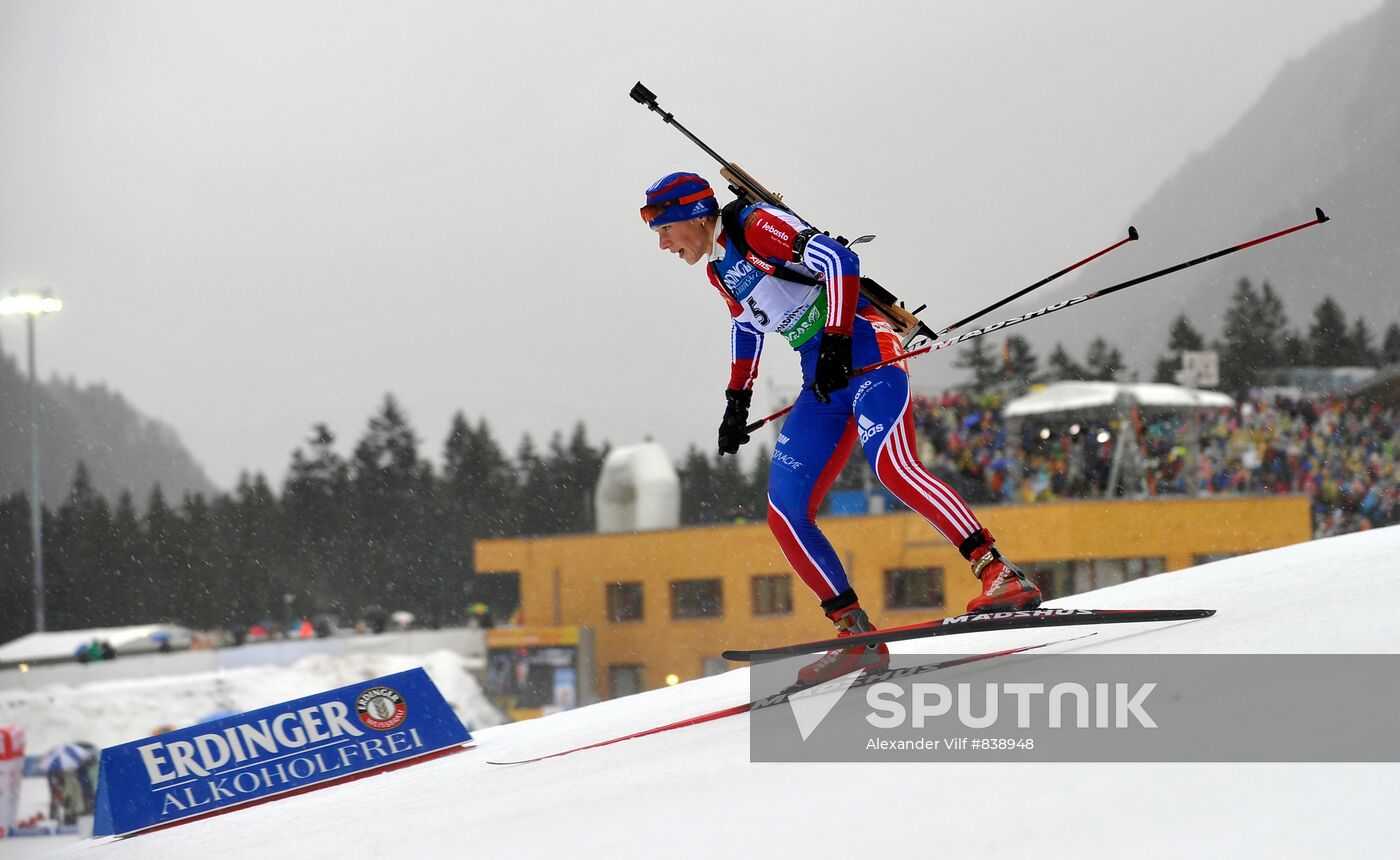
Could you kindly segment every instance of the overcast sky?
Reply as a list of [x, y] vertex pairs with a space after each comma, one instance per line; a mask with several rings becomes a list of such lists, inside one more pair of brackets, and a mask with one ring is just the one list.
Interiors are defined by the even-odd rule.
[[[0, 291], [46, 283], [66, 308], [40, 325], [40, 372], [110, 385], [146, 414], [170, 423], [217, 483], [228, 488], [245, 469], [279, 480], [313, 423], [327, 421], [348, 450], [387, 391], [396, 394], [435, 460], [455, 410], [487, 419], [509, 451], [527, 430], [540, 440], [583, 419], [594, 437], [625, 445], [651, 435], [679, 456], [692, 441], [712, 446], [727, 379], [728, 315], [703, 273], [659, 252], [637, 214], [644, 188], [665, 171], [689, 168], [718, 181], [717, 164], [626, 96], [638, 78], [691, 130], [832, 232], [879, 234], [862, 254], [866, 270], [900, 294], [931, 306], [924, 318], [936, 328], [1115, 239], [1134, 210], [1194, 152], [1208, 147], [1261, 93], [1279, 69], [1340, 27], [1378, 8], [1379, 0], [1183, 2], [679, 3], [173, 2], [0, 0]], [[799, 379], [792, 351], [773, 341], [766, 351], [754, 414], [784, 405]], [[23, 326], [0, 320], [3, 349], [22, 356]], [[947, 352], [931, 356], [939, 383], [957, 379]]]

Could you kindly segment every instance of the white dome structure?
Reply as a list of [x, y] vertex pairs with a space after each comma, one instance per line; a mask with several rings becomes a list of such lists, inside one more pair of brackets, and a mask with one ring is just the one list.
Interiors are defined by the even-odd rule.
[[674, 466], [662, 446], [653, 441], [611, 450], [604, 461], [594, 497], [597, 529], [599, 533], [669, 529], [678, 527], [680, 518], [680, 481]]

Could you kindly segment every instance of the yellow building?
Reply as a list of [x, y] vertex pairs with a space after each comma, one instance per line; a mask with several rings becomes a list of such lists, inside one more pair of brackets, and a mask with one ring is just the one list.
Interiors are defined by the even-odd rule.
[[[582, 625], [594, 630], [598, 692], [607, 697], [660, 686], [671, 673], [684, 680], [723, 670], [720, 651], [733, 647], [760, 647], [824, 637], [831, 634], [815, 599], [788, 566], [764, 522], [647, 532], [485, 540], [476, 545], [476, 568], [479, 574], [518, 578], [522, 622], [535, 625]], [[982, 508], [977, 512], [1011, 557], [1032, 575], [1051, 598], [1237, 554], [1306, 541], [1311, 537], [1308, 500], [1299, 496], [1125, 501], [1094, 500]], [[822, 518], [821, 525], [842, 559], [863, 605], [878, 625], [891, 626], [960, 613], [979, 588], [966, 563], [920, 516], [907, 514]]]

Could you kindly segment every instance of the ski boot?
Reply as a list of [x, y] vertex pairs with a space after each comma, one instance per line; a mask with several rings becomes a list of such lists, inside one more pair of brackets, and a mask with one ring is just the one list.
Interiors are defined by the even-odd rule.
[[1040, 590], [1020, 569], [1000, 554], [993, 544], [995, 539], [985, 527], [971, 536], [958, 548], [972, 565], [973, 574], [979, 578], [982, 586], [982, 593], [970, 601], [967, 608], [968, 613], [984, 613], [1036, 609], [1043, 599]]
[[[797, 682], [802, 687], [814, 686], [855, 671], [872, 669], [877, 670], [887, 668], [889, 664], [889, 649], [883, 642], [875, 645], [853, 647], [848, 649], [828, 651], [824, 656], [800, 669]], [[827, 611], [827, 615], [836, 626], [838, 638], [876, 631], [875, 627], [859, 604], [853, 600], [854, 594], [849, 592], [853, 601], [839, 609]]]

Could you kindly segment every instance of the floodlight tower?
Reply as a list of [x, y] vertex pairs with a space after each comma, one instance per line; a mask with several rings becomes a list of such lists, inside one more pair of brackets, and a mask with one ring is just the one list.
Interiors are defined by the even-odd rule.
[[45, 599], [42, 539], [42, 510], [40, 496], [38, 415], [38, 394], [35, 355], [35, 320], [44, 314], [55, 313], [62, 309], [62, 302], [51, 297], [46, 293], [16, 293], [0, 298], [0, 316], [22, 316], [26, 317], [29, 384], [29, 411], [31, 454], [31, 486], [29, 494], [33, 567], [35, 632], [45, 632]]

